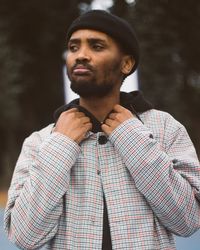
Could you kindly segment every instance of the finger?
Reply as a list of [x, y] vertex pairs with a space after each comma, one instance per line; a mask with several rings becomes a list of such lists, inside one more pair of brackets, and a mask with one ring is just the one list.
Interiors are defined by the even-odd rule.
[[111, 114], [110, 112], [109, 119], [115, 120], [117, 115], [117, 113], [113, 112]]
[[86, 117], [84, 113], [82, 112], [78, 112], [80, 111], [76, 112], [76, 116], [77, 118]]
[[76, 108], [73, 108], [62, 112], [60, 115], [61, 116], [66, 116], [66, 115], [74, 113], [78, 111]]
[[104, 124], [106, 124], [106, 125], [111, 127], [112, 126], [116, 126], [117, 124], [117, 122], [115, 120], [111, 119], [109, 119], [109, 118], [105, 120]]
[[115, 119], [120, 121], [123, 122], [123, 121], [132, 117], [133, 117], [133, 115], [131, 111], [127, 109], [122, 106], [117, 104], [118, 105], [113, 106], [115, 107], [112, 109], [116, 111], [116, 115]]
[[112, 131], [111, 127], [105, 124], [104, 123], [101, 127], [103, 132], [107, 134], [108, 135], [109, 135], [113, 132]]
[[72, 108], [68, 110], [63, 113], [68, 113], [77, 112], [79, 110], [76, 108]]
[[82, 125], [81, 131], [82, 131], [81, 133], [84, 137], [87, 133], [88, 132], [92, 129], [92, 124], [91, 123], [87, 123], [86, 125], [85, 123], [83, 127]]
[[92, 128], [92, 123], [90, 122], [85, 124], [87, 131], [90, 131]]
[[120, 113], [126, 110], [127, 109], [122, 106], [118, 104], [116, 104], [113, 109], [115, 111], [118, 113]]
[[81, 123], [85, 124], [86, 123], [90, 123], [90, 118], [89, 118], [85, 116], [84, 116], [80, 118]]
[[108, 118], [108, 119], [105, 120], [104, 123], [105, 124], [108, 126], [111, 126], [113, 120], [112, 120]]

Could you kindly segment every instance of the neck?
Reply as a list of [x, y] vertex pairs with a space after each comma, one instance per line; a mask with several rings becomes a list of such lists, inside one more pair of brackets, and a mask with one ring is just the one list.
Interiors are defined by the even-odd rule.
[[118, 91], [117, 93], [109, 95], [109, 96], [98, 98], [95, 97], [85, 98], [80, 97], [80, 105], [85, 108], [97, 118], [100, 122], [104, 121], [104, 120], [110, 111], [113, 109], [114, 105], [119, 104], [120, 100], [120, 92]]

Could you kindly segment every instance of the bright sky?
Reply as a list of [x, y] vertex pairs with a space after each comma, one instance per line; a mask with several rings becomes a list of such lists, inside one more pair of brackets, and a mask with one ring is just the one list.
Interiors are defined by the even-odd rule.
[[93, 0], [92, 5], [91, 3], [91, 8], [94, 9], [106, 9], [110, 8], [113, 4], [113, 1], [111, 0]]
[[[93, 0], [92, 4], [91, 5], [92, 9], [106, 9], [110, 8], [113, 4], [113, 1], [111, 0]], [[126, 2], [130, 4], [131, 3], [135, 2], [135, 0], [126, 0]]]

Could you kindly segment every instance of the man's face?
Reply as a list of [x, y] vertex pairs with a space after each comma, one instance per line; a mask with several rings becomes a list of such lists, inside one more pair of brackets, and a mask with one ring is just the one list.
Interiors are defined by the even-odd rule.
[[118, 46], [116, 42], [110, 37], [104, 33], [92, 30], [83, 29], [74, 32], [71, 37], [68, 44], [68, 49], [66, 61], [68, 75], [71, 82], [71, 89], [82, 97], [102, 97], [112, 93], [113, 90], [120, 87], [123, 77], [121, 67], [123, 55]]

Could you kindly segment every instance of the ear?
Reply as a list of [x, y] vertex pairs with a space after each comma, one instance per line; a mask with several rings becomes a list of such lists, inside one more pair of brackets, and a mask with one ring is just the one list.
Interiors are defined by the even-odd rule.
[[124, 55], [122, 60], [121, 69], [122, 73], [126, 75], [128, 75], [134, 66], [135, 65], [135, 61], [131, 55]]

